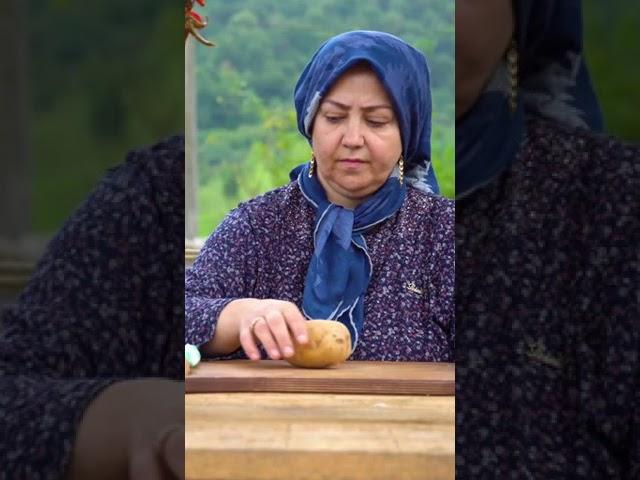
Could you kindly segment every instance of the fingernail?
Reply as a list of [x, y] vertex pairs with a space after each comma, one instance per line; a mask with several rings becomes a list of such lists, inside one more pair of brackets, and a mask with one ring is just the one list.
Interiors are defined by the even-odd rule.
[[250, 359], [253, 360], [259, 360], [260, 358], [259, 354], [253, 353], [250, 355]]
[[279, 351], [274, 349], [274, 350], [271, 351], [271, 354], [273, 358], [279, 358], [280, 356], [280, 355]]
[[308, 340], [307, 336], [303, 334], [302, 334], [297, 337], [297, 338], [300, 343], [306, 343]]
[[288, 346], [284, 348], [284, 355], [287, 357], [289, 357], [293, 355], [294, 354], [294, 350], [290, 347], [289, 348]]

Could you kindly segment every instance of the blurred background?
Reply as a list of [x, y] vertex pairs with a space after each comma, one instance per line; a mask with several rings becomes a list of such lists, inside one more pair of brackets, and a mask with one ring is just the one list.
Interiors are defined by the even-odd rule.
[[[205, 238], [237, 203], [288, 182], [289, 168], [308, 160], [310, 153], [309, 143], [297, 132], [292, 94], [298, 75], [316, 49], [330, 36], [353, 29], [376, 29], [394, 33], [421, 49], [428, 58], [432, 71], [434, 104], [433, 159], [443, 195], [454, 196], [454, 28], [453, 23], [455, 2], [451, 0], [373, 0], [369, 2], [350, 0], [237, 0], [233, 2], [210, 0], [204, 11], [212, 23], [204, 32], [219, 45], [214, 49], [197, 48], [187, 52], [187, 128], [191, 153], [187, 190], [187, 238]], [[628, 141], [640, 141], [640, 123], [634, 119], [640, 100], [637, 81], [640, 76], [640, 50], [640, 12], [630, 0], [599, 1], [584, 0], [585, 53], [604, 114], [606, 132]]]
[[[206, 237], [236, 203], [287, 182], [289, 168], [309, 159], [310, 147], [296, 129], [292, 98], [293, 87], [302, 68], [321, 43], [334, 34], [360, 27], [393, 32], [420, 48], [429, 58], [433, 79], [434, 107], [433, 159], [444, 195], [453, 196], [454, 0], [378, 0], [367, 2], [351, 0], [236, 0], [232, 2], [209, 0], [205, 11], [212, 23], [203, 33], [219, 45], [212, 49], [190, 43], [185, 55], [180, 32], [183, 13], [178, 0], [117, 0], [85, 2], [78, 0], [3, 0], [0, 4], [0, 204], [0, 304], [3, 290], [20, 288], [46, 243], [110, 168], [122, 162], [127, 152], [181, 131], [193, 121], [193, 171], [188, 170], [193, 183], [189, 237]], [[584, 0], [585, 51], [609, 133], [628, 141], [640, 142], [640, 123], [635, 119], [640, 101], [640, 38], [640, 10], [632, 0]], [[187, 98], [181, 93], [187, 84]], [[190, 91], [194, 102], [188, 104]]]
[[634, 143], [640, 143], [640, 123], [637, 118], [640, 107], [640, 37], [640, 10], [637, 0], [615, 0], [604, 2], [600, 0], [583, 0], [585, 37], [584, 44], [586, 57], [603, 113], [606, 132], [619, 138]]
[[187, 113], [187, 139], [191, 134], [197, 153], [190, 159], [192, 144], [188, 144], [187, 161], [191, 160], [194, 170], [187, 192], [192, 195], [191, 210], [187, 212], [188, 237], [207, 237], [230, 210], [240, 202], [287, 183], [289, 170], [310, 158], [311, 150], [308, 143], [297, 130], [293, 100], [293, 89], [300, 73], [317, 48], [330, 37], [346, 31], [359, 29], [387, 31], [400, 37], [422, 51], [426, 56], [432, 72], [433, 118], [432, 157], [442, 192], [445, 196], [454, 197], [454, 2], [450, 0], [370, 0], [366, 2], [350, 0], [238, 0], [231, 2], [209, 0], [205, 8], [198, 9], [209, 17], [210, 25], [203, 33], [218, 45], [213, 49], [196, 48], [195, 58], [187, 58], [187, 77], [193, 76], [194, 80], [186, 79], [188, 104], [191, 95], [198, 105]]
[[20, 290], [47, 243], [110, 168], [124, 161], [127, 152], [158, 141], [169, 134], [183, 133], [184, 85], [183, 5], [178, 0], [105, 0], [88, 2], [77, 0], [1, 0], [0, 5], [0, 137], [0, 304]]

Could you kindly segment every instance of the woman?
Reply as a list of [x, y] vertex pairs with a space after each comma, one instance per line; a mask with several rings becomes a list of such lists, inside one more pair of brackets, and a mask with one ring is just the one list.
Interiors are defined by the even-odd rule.
[[271, 359], [286, 358], [294, 354], [294, 341], [307, 342], [305, 319], [329, 319], [342, 322], [352, 333], [352, 360], [451, 361], [454, 333], [453, 302], [453, 203], [433, 193], [437, 185], [430, 169], [430, 127], [431, 109], [428, 68], [423, 55], [398, 38], [382, 32], [356, 31], [333, 37], [318, 50], [302, 73], [294, 91], [299, 130], [310, 141], [313, 152], [310, 162], [293, 170], [289, 184], [243, 204], [230, 213], [210, 237], [185, 279], [186, 340], [212, 356], [261, 358], [261, 347]]
[[456, 315], [461, 334], [456, 353], [456, 396], [457, 478], [640, 478], [639, 352], [640, 218], [640, 150], [595, 132], [601, 125], [597, 103], [582, 56], [580, 3], [576, 1], [491, 0], [486, 2], [458, 1], [456, 7], [456, 77], [457, 137], [456, 267], [457, 271]]

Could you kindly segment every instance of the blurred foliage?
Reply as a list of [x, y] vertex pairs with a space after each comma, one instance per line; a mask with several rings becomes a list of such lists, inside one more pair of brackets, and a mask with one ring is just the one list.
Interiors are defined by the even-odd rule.
[[205, 35], [218, 45], [214, 50], [198, 48], [196, 74], [198, 94], [199, 235], [207, 236], [228, 212], [240, 202], [287, 183], [290, 169], [309, 160], [311, 150], [305, 138], [298, 132], [293, 104], [293, 90], [299, 75], [314, 52], [327, 39], [342, 32], [359, 29], [386, 31], [399, 36], [426, 54], [432, 75], [433, 116], [432, 157], [443, 194], [453, 198], [454, 172], [454, 5], [453, 0], [370, 0], [366, 2], [350, 0], [238, 0], [231, 2], [209, 0], [203, 12], [211, 19]]
[[115, 0], [92, 2], [90, 6], [78, 0], [30, 0], [28, 6], [28, 22], [25, 29], [28, 36], [29, 99], [30, 119], [29, 131], [33, 170], [33, 229], [42, 232], [54, 232], [78, 205], [109, 168], [123, 161], [127, 151], [157, 142], [160, 138], [183, 131], [184, 50], [180, 26], [183, 21], [183, 9], [173, 0]]
[[640, 89], [638, 85], [640, 78], [640, 40], [640, 11], [636, 0], [618, 0], [607, 2], [596, 0], [584, 0], [584, 37], [585, 54], [592, 78], [602, 109], [607, 133], [628, 141], [640, 143], [640, 124], [637, 120], [637, 112], [640, 105]]
[[[448, 196], [453, 196], [453, 170], [454, 50], [453, 0], [317, 0], [310, 2], [303, 0], [208, 0], [205, 12], [212, 21], [204, 34], [219, 45], [215, 49], [198, 48], [200, 207], [200, 231], [205, 236], [239, 200], [251, 197], [285, 182], [290, 168], [308, 159], [310, 148], [297, 130], [293, 118], [292, 92], [297, 77], [313, 52], [329, 37], [351, 29], [376, 29], [395, 33], [425, 52], [431, 66], [434, 101], [433, 160], [443, 191]], [[76, 0], [29, 0], [28, 34], [30, 86], [30, 143], [34, 175], [33, 222], [35, 230], [53, 232], [109, 168], [121, 162], [127, 151], [183, 130], [183, 34], [175, 27], [182, 24], [182, 10], [175, 0], [112, 0], [87, 3]], [[640, 10], [633, 0], [584, 0], [585, 53], [604, 114], [607, 131], [623, 139], [640, 142], [640, 123], [636, 121], [636, 108], [640, 103], [640, 62]]]

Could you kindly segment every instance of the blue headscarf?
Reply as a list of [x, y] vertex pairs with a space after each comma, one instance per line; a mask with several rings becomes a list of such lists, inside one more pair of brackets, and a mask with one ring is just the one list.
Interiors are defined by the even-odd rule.
[[[430, 162], [431, 103], [428, 67], [424, 55], [395, 36], [383, 32], [355, 31], [336, 36], [320, 47], [302, 73], [297, 83], [294, 95], [299, 130], [311, 143], [311, 132], [314, 119], [322, 100], [338, 78], [357, 63], [365, 62], [370, 65], [390, 97], [399, 125], [406, 168], [405, 183], [415, 188], [437, 193], [437, 183]], [[354, 210], [330, 203], [316, 175], [309, 178], [309, 164], [302, 164], [291, 172], [291, 178], [297, 180], [303, 194], [315, 210], [314, 253], [307, 272], [302, 309], [307, 318], [339, 320], [350, 330], [353, 350], [356, 346], [363, 327], [364, 317], [364, 298], [372, 273], [372, 266], [363, 233], [394, 215], [404, 202], [406, 189], [393, 174], [379, 190]]]
[[525, 116], [534, 115], [555, 121], [567, 126], [595, 130], [602, 130], [601, 114], [583, 57], [581, 2], [577, 0], [519, 0], [513, 2], [516, 24], [516, 40], [519, 58], [518, 91], [518, 104], [515, 112], [510, 112], [508, 104], [508, 72], [504, 62], [499, 65], [490, 82], [472, 108], [456, 125], [456, 196], [460, 198], [487, 184], [510, 166], [515, 158], [525, 133]]
[[426, 60], [423, 54], [397, 37], [387, 33], [371, 31], [352, 31], [334, 37], [321, 46], [304, 69], [296, 85], [294, 96], [299, 131], [311, 142], [311, 131], [314, 119], [322, 100], [339, 77], [356, 64], [363, 61], [369, 64], [390, 96], [400, 129], [406, 171], [405, 178], [408, 185], [427, 192], [438, 193], [439, 189], [431, 163], [431, 119], [432, 107], [430, 85], [430, 74]]

